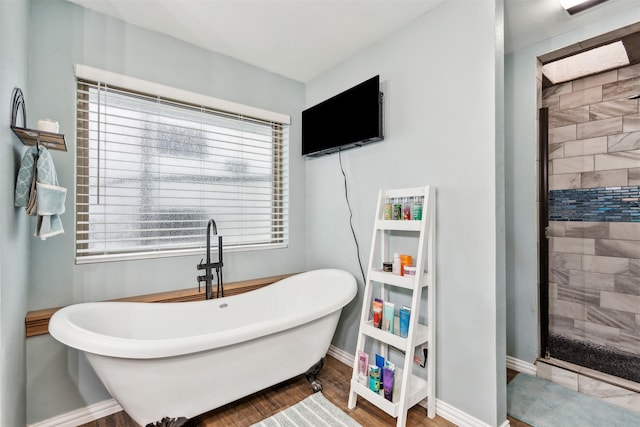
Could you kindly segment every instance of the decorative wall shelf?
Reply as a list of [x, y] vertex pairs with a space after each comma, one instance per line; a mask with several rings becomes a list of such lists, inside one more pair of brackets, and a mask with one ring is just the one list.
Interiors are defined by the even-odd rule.
[[[54, 133], [28, 128], [26, 122], [26, 110], [24, 98], [21, 89], [15, 87], [12, 96], [12, 105], [11, 128], [13, 131], [24, 144], [31, 146], [40, 144], [49, 149], [57, 150], [66, 152], [67, 148], [65, 138], [63, 134]], [[17, 116], [21, 109], [23, 127], [16, 126], [17, 122]]]
[[63, 134], [52, 133], [38, 130], [16, 127], [12, 125], [11, 128], [13, 131], [23, 143], [23, 144], [31, 146], [40, 144], [49, 149], [63, 151], [67, 152], [67, 148], [65, 138]]

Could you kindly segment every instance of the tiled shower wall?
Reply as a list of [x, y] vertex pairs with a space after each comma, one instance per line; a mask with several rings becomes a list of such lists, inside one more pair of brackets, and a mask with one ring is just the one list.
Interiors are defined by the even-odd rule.
[[543, 91], [542, 105], [549, 108], [549, 175], [550, 197], [550, 289], [550, 333], [613, 351], [640, 356], [640, 116], [637, 99], [628, 98], [640, 94], [640, 64], [553, 86]]

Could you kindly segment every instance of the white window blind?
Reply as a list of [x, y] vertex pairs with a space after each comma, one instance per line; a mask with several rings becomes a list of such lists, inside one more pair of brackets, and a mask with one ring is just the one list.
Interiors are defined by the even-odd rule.
[[202, 250], [206, 240], [206, 223], [213, 217], [226, 249], [282, 247], [288, 244], [288, 124], [257, 119], [112, 87], [102, 83], [78, 79], [77, 93], [76, 260], [80, 262], [107, 259], [169, 255]]

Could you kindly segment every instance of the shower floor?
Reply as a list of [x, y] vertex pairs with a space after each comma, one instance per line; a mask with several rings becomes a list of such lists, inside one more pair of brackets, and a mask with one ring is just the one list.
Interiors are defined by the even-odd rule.
[[549, 353], [553, 358], [562, 360], [621, 378], [638, 383], [640, 383], [640, 356], [628, 353], [612, 350], [608, 348], [552, 334], [549, 338]]

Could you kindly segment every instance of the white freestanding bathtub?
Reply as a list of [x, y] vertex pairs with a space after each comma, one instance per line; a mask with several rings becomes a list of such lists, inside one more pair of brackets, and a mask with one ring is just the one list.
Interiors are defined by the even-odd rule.
[[298, 274], [257, 290], [234, 296], [197, 302], [165, 303], [98, 302], [71, 305], [56, 312], [49, 323], [49, 331], [58, 341], [84, 352], [95, 371], [113, 397], [136, 422], [144, 426], [167, 417], [171, 419], [190, 418], [308, 371], [324, 358], [334, 334], [342, 308], [355, 296], [357, 288], [355, 278], [345, 271], [326, 269]]

